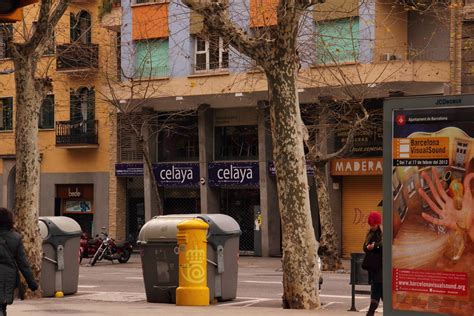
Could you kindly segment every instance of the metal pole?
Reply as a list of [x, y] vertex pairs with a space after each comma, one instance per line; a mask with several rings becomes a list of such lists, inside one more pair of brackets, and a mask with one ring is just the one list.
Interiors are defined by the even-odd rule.
[[350, 275], [351, 283], [351, 308], [347, 311], [353, 311], [357, 312], [357, 310], [355, 304], [355, 283], [356, 263], [356, 254], [352, 253], [351, 254], [351, 277]]

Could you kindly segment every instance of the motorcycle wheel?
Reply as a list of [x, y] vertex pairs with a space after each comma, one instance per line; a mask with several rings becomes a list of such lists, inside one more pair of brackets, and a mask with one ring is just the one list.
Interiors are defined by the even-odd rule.
[[94, 255], [92, 259], [90, 264], [92, 265], [90, 266], [94, 266], [98, 260], [101, 255], [103, 251], [101, 248], [99, 248]]
[[119, 263], [127, 263], [129, 260], [131, 256], [131, 254], [129, 250], [128, 249], [124, 249], [121, 255], [118, 259]]

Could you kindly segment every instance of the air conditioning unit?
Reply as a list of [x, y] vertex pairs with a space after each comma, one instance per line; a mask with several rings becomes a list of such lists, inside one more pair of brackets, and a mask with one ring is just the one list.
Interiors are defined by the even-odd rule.
[[403, 59], [401, 57], [401, 56], [391, 53], [385, 53], [381, 55], [380, 61], [394, 61]]

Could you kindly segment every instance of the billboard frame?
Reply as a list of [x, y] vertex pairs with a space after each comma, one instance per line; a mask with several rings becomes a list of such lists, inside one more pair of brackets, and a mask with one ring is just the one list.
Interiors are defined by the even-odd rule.
[[393, 235], [392, 208], [392, 194], [392, 172], [393, 158], [392, 154], [393, 126], [392, 115], [395, 110], [412, 110], [438, 107], [440, 108], [456, 108], [470, 106], [474, 106], [474, 95], [455, 95], [445, 96], [442, 95], [438, 96], [429, 96], [413, 97], [391, 98], [384, 100], [383, 113], [383, 200], [388, 202], [383, 202], [383, 220], [384, 230], [383, 253], [384, 260], [383, 271], [383, 293], [384, 291], [383, 310], [384, 314], [394, 316], [421, 316], [434, 315], [438, 316], [443, 314], [427, 312], [409, 311], [393, 310], [392, 305], [392, 239]]

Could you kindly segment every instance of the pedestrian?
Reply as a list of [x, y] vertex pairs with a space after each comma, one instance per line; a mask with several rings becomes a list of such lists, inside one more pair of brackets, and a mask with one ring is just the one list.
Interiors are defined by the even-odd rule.
[[370, 227], [369, 231], [367, 233], [363, 248], [365, 255], [362, 265], [363, 268], [368, 271], [369, 277], [369, 282], [371, 286], [371, 300], [367, 316], [373, 316], [378, 306], [381, 299], [383, 299], [383, 276], [382, 253], [382, 247], [383, 233], [381, 223], [382, 225], [382, 218], [379, 212], [372, 211], [368, 217], [368, 223]]
[[6, 316], [6, 311], [7, 305], [13, 304], [15, 288], [19, 288], [21, 299], [23, 295], [22, 287], [20, 283], [19, 272], [21, 272], [27, 282], [30, 289], [34, 292], [38, 287], [37, 283], [35, 280], [31, 269], [26, 257], [24, 248], [20, 234], [13, 230], [14, 220], [14, 214], [6, 208], [0, 208], [0, 316]]

